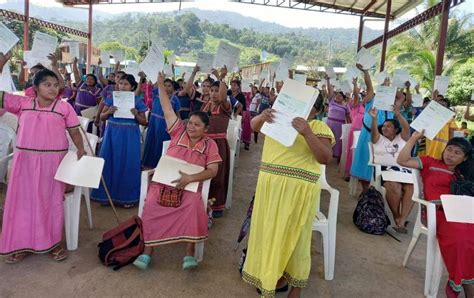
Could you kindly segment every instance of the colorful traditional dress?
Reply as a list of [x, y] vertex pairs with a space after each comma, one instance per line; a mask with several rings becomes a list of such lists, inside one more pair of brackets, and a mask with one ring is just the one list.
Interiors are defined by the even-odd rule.
[[[320, 173], [320, 166], [303, 136], [298, 135], [294, 145], [288, 148], [270, 138], [265, 138], [260, 169], [255, 197], [247, 254], [243, 272], [243, 279], [261, 290], [263, 296], [275, 296], [275, 287], [278, 280], [284, 275], [290, 285], [296, 287], [305, 287], [309, 276], [311, 265], [311, 256], [310, 252], [313, 222], [319, 205], [320, 191], [320, 184], [318, 180]], [[308, 123], [316, 136], [330, 139], [332, 144], [336, 143], [329, 127], [321, 121], [313, 120]]]
[[450, 138], [450, 129], [457, 129], [458, 127], [455, 121], [453, 120], [444, 125], [440, 132], [436, 136], [433, 140], [426, 139], [426, 156], [430, 156], [436, 159], [441, 159], [443, 152]]
[[349, 105], [351, 118], [351, 127], [349, 133], [348, 139], [347, 154], [345, 169], [346, 176], [349, 176], [351, 167], [352, 166], [353, 152], [352, 148], [354, 140], [353, 136], [355, 131], [360, 131], [362, 128], [362, 122], [364, 117], [365, 111], [364, 105], [361, 101], [355, 106], [352, 101]]
[[[138, 203], [139, 199], [140, 191], [141, 167], [140, 162], [140, 132], [138, 122], [134, 119], [116, 118], [112, 115], [108, 120], [103, 139], [102, 146], [100, 152], [100, 157], [104, 158], [105, 162], [103, 170], [103, 176], [111, 196], [114, 202], [120, 205], [129, 205]], [[103, 184], [101, 183], [99, 188], [92, 191], [91, 198], [95, 201], [106, 204], [108, 200]], [[147, 109], [142, 99], [136, 97], [135, 102], [135, 108], [140, 112], [145, 112]], [[109, 107], [113, 105], [113, 98], [106, 98], [105, 105]]]
[[[147, 195], [142, 216], [145, 245], [152, 246], [184, 241], [189, 242], [199, 242], [207, 239], [208, 231], [208, 216], [201, 197], [201, 185], [197, 193], [186, 191], [183, 192], [182, 203], [178, 208], [169, 207], [165, 207], [159, 204], [159, 198], [162, 185], [154, 182], [151, 182]], [[177, 120], [175, 124], [170, 128], [171, 142], [166, 155], [181, 159], [193, 164], [205, 167], [221, 161], [216, 143], [206, 135], [191, 148], [190, 140], [187, 134], [185, 125], [181, 120]]]
[[341, 138], [342, 132], [342, 125], [346, 123], [346, 116], [349, 115], [349, 110], [346, 104], [340, 104], [335, 101], [335, 97], [334, 96], [329, 99], [329, 106], [327, 124], [331, 129], [333, 133], [336, 140], [336, 144], [333, 148], [333, 157], [340, 158], [342, 153], [342, 142]]
[[[145, 143], [142, 164], [144, 167], [151, 168], [155, 168], [162, 154], [163, 141], [171, 140], [166, 128], [166, 123], [160, 102], [158, 93], [158, 89], [153, 89], [153, 100], [152, 109], [150, 114], [149, 121]], [[176, 114], [180, 109], [179, 99], [174, 95], [171, 99], [171, 104]]]
[[54, 178], [58, 167], [69, 147], [66, 135], [67, 129], [80, 128], [80, 123], [71, 105], [65, 102], [58, 100], [53, 101], [49, 107], [40, 107], [37, 100], [32, 98], [12, 95], [0, 92], [0, 108], [18, 116], [19, 124], [11, 176], [6, 197], [0, 246], [0, 254], [9, 254], [23, 252], [46, 253], [56, 248], [60, 243], [62, 238], [64, 221], [63, 204], [65, 184], [57, 181]]
[[[250, 144], [251, 142], [252, 131], [250, 123], [251, 121], [251, 116], [250, 112], [247, 108], [246, 110], [242, 111], [242, 129], [241, 138], [242, 142], [246, 144]], [[243, 93], [245, 97], [246, 101], [246, 106], [250, 106], [252, 99], [252, 94], [250, 93]]]
[[207, 136], [216, 142], [219, 150], [219, 154], [222, 159], [222, 163], [221, 163], [216, 177], [212, 179], [210, 189], [209, 197], [217, 199], [212, 208], [215, 211], [220, 211], [225, 209], [228, 187], [230, 164], [230, 151], [228, 142], [226, 138], [227, 134], [227, 130], [230, 118], [231, 111], [225, 111], [221, 105], [211, 109], [212, 103], [210, 100], [203, 108], [203, 112], [210, 112], [210, 122]]
[[78, 88], [75, 103], [75, 109], [77, 114], [81, 116], [81, 111], [88, 108], [97, 106], [98, 102], [98, 97], [99, 97], [102, 90], [100, 87], [94, 86], [89, 86], [84, 82], [82, 82]]
[[[354, 158], [352, 162], [351, 171], [351, 176], [359, 179], [360, 180], [370, 182], [372, 177], [373, 171], [373, 166], [368, 166], [369, 156], [369, 149], [368, 144], [371, 140], [371, 128], [372, 118], [368, 112], [369, 112], [373, 105], [375, 99], [371, 99], [365, 106], [365, 112], [363, 122], [362, 121], [363, 126], [357, 144], [354, 154]], [[380, 126], [385, 120], [394, 118], [393, 112], [382, 111], [378, 111], [377, 121]]]
[[[474, 224], [451, 222], [447, 221], [441, 205], [438, 205], [436, 214], [437, 237], [441, 253], [449, 275], [449, 284], [452, 290], [456, 292], [462, 292], [462, 284], [474, 284]], [[445, 163], [440, 160], [427, 156], [419, 158], [423, 183], [424, 198], [429, 201], [440, 204], [440, 196], [443, 194], [450, 194], [450, 184], [455, 178], [454, 173], [449, 170]]]

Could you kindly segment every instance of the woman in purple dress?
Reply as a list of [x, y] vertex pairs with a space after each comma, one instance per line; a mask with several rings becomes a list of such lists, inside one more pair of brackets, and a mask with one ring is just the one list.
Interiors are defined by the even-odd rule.
[[[75, 106], [75, 110], [78, 115], [81, 115], [81, 111], [85, 109], [97, 106], [98, 102], [98, 98], [100, 95], [102, 89], [98, 86], [98, 82], [96, 77], [92, 74], [87, 74], [85, 81], [75, 82], [78, 86], [76, 97]], [[73, 65], [73, 69], [76, 79], [77, 80], [81, 78], [77, 65], [77, 60], [76, 58]]]

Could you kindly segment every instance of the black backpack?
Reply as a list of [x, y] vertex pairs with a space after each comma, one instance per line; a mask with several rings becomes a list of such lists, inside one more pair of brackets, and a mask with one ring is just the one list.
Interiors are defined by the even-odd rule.
[[377, 235], [381, 235], [385, 234], [387, 228], [390, 224], [390, 220], [385, 211], [382, 194], [375, 189], [372, 185], [367, 191], [361, 194], [359, 201], [355, 210], [353, 214], [353, 221], [356, 226], [362, 231], [366, 233]]

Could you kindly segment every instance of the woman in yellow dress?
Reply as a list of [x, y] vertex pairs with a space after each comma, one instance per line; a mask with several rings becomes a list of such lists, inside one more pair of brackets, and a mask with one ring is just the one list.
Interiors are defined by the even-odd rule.
[[[311, 259], [310, 252], [312, 233], [312, 226], [320, 196], [320, 185], [318, 181], [320, 173], [320, 164], [326, 164], [332, 159], [332, 147], [335, 143], [333, 133], [323, 121], [313, 120], [317, 114], [314, 106], [308, 120], [301, 118], [295, 118], [291, 124], [299, 133], [293, 146], [287, 148], [269, 137], [265, 138], [256, 192], [246, 259], [243, 270], [243, 279], [257, 288], [258, 292], [265, 297], [273, 297], [275, 293], [288, 290], [288, 285], [293, 287], [287, 297], [300, 297], [301, 288], [306, 286], [311, 266]], [[272, 122], [274, 110], [268, 109], [252, 119], [251, 125], [253, 130], [259, 132], [264, 122]]]

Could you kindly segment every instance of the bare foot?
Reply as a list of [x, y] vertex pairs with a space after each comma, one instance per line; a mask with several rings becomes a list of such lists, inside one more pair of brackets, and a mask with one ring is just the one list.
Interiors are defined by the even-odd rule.
[[293, 287], [292, 287], [287, 297], [290, 298], [300, 298], [301, 294], [301, 288]]

